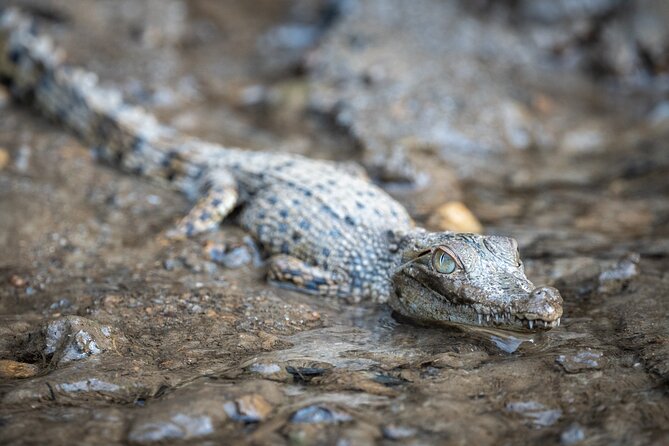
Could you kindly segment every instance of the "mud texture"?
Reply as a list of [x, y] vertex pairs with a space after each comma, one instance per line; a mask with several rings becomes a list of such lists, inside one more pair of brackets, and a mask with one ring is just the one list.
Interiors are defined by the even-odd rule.
[[187, 241], [167, 242], [162, 235], [189, 207], [184, 197], [95, 163], [86, 146], [29, 108], [15, 103], [0, 88], [0, 444], [510, 444], [657, 445], [669, 443], [669, 110], [667, 10], [663, 1], [506, 1], [368, 0], [156, 1], [3, 0], [0, 5], [21, 4], [67, 49], [71, 61], [98, 73], [101, 79], [182, 131], [222, 143], [361, 163], [425, 225], [439, 228], [449, 209], [477, 217], [486, 232], [516, 236], [531, 280], [559, 287], [566, 302], [562, 326], [542, 336], [518, 337], [502, 333], [419, 326], [395, 319], [387, 307], [310, 297], [266, 286], [262, 255], [232, 220], [218, 232]]

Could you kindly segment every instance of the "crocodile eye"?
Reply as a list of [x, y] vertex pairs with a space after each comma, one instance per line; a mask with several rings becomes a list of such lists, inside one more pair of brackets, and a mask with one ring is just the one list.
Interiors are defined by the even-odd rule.
[[432, 258], [432, 263], [435, 270], [440, 273], [447, 274], [453, 273], [455, 271], [457, 264], [454, 258], [450, 254], [443, 250], [444, 249], [438, 248], [435, 252]]

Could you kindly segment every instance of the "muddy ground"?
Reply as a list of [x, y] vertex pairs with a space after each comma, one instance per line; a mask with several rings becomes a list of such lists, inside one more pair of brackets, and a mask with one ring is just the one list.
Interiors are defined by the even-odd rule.
[[669, 443], [669, 43], [665, 25], [669, 14], [662, 1], [523, 1], [505, 2], [265, 0], [252, 2], [167, 1], [2, 0], [0, 6], [19, 4], [38, 17], [41, 27], [67, 49], [71, 61], [98, 73], [102, 80], [182, 131], [224, 144], [359, 162], [409, 209], [418, 221], [436, 230], [443, 226], [437, 211], [445, 202], [461, 201], [479, 218], [486, 232], [516, 236], [531, 280], [559, 287], [566, 301], [563, 324], [545, 335], [516, 339], [500, 338], [500, 334], [422, 327], [395, 320], [386, 306], [315, 298], [266, 286], [261, 259], [244, 233], [229, 222], [219, 232], [190, 241], [166, 243], [161, 235], [189, 208], [185, 199], [170, 191], [95, 163], [87, 147], [30, 108], [11, 102], [5, 89], [0, 92], [0, 443], [6, 444], [415, 444], [510, 444], [657, 445]]

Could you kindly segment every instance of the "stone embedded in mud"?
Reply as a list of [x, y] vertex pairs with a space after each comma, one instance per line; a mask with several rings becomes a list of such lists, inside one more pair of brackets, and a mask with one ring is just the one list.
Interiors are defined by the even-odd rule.
[[585, 125], [578, 128], [568, 131], [563, 137], [560, 148], [564, 152], [572, 154], [586, 154], [604, 150], [606, 142], [603, 132], [594, 125]]
[[243, 239], [242, 243], [231, 245], [219, 242], [209, 241], [203, 247], [207, 257], [214, 263], [223, 265], [225, 268], [235, 269], [252, 263], [256, 265], [260, 265], [261, 259], [260, 254], [257, 247], [252, 239], [248, 236]]
[[217, 427], [223, 424], [227, 417], [223, 408], [222, 397], [214, 392], [208, 397], [202, 394], [196, 395], [185, 395], [181, 394], [171, 399], [157, 401], [138, 411], [131, 423], [127, 438], [132, 443], [147, 443], [162, 442], [168, 440], [186, 440], [205, 437], [214, 433]]
[[122, 337], [112, 338], [112, 331], [110, 327], [100, 325], [98, 322], [78, 316], [66, 316], [48, 322], [43, 328], [36, 342], [40, 344], [37, 349], [47, 356], [53, 356], [52, 363], [57, 364], [62, 364], [101, 354], [107, 351], [114, 349]]
[[556, 360], [563, 368], [568, 373], [578, 373], [583, 371], [602, 368], [604, 360], [603, 353], [599, 351], [594, 351], [587, 349], [574, 354], [564, 355], [559, 355]]
[[163, 398], [148, 402], [146, 406], [137, 410], [128, 430], [128, 441], [132, 443], [146, 444], [174, 440], [190, 440], [204, 438], [221, 431], [231, 421], [239, 421], [247, 423], [262, 421], [269, 415], [273, 407], [281, 402], [283, 395], [274, 383], [262, 380], [220, 385], [200, 382], [176, 390]]
[[293, 413], [290, 419], [291, 423], [335, 423], [351, 421], [352, 417], [347, 413], [328, 408], [328, 407], [317, 405], [312, 405], [300, 409]]
[[278, 364], [272, 363], [268, 364], [262, 363], [254, 363], [248, 367], [248, 371], [253, 373], [257, 373], [263, 375], [271, 375], [282, 372], [283, 370]]
[[577, 423], [571, 424], [571, 426], [561, 433], [560, 440], [562, 445], [569, 446], [579, 443], [585, 439], [585, 434], [582, 427]]
[[0, 170], [4, 169], [9, 163], [10, 159], [10, 157], [9, 153], [6, 149], [2, 148], [0, 148]]
[[434, 230], [443, 231], [478, 233], [482, 232], [483, 228], [481, 224], [471, 211], [461, 202], [457, 201], [452, 201], [442, 205], [435, 210], [428, 220], [428, 226]]
[[599, 276], [599, 286], [598, 291], [608, 293], [618, 292], [628, 284], [631, 279], [639, 274], [639, 266], [640, 258], [639, 254], [631, 253], [619, 260], [612, 268], [602, 271]]
[[387, 425], [382, 428], [382, 432], [385, 438], [392, 440], [399, 440], [409, 438], [416, 434], [416, 429], [408, 427], [395, 425]]
[[203, 248], [211, 260], [216, 263], [225, 266], [226, 268], [235, 269], [251, 263], [254, 260], [252, 254], [246, 245], [228, 247], [222, 244], [209, 243]]
[[248, 423], [255, 423], [264, 420], [272, 410], [272, 407], [261, 395], [255, 394], [241, 396], [234, 401], [228, 402], [224, 404], [224, 409], [227, 415], [233, 420]]
[[0, 360], [0, 378], [28, 378], [34, 376], [38, 373], [39, 367], [33, 364], [25, 363], [11, 360]]
[[527, 401], [525, 402], [511, 402], [506, 405], [506, 410], [512, 412], [521, 414], [522, 416], [531, 420], [532, 424], [537, 427], [547, 427], [556, 423], [562, 415], [561, 409], [549, 409], [541, 403], [534, 401]]
[[112, 394], [121, 390], [122, 388], [120, 385], [100, 379], [94, 378], [90, 378], [77, 381], [56, 384], [57, 390], [67, 393], [92, 393], [94, 392]]
[[636, 253], [628, 253], [617, 261], [605, 260], [589, 257], [574, 257], [554, 261], [553, 275], [557, 277], [553, 285], [560, 290], [565, 300], [589, 297], [596, 293], [600, 293], [609, 295], [621, 292], [629, 285], [630, 281], [640, 274], [639, 264], [640, 256]]
[[533, 127], [535, 127], [532, 114], [523, 104], [515, 101], [508, 100], [501, 103], [499, 108], [500, 130], [500, 134], [503, 135], [509, 147], [518, 150], [524, 150], [529, 148], [533, 145], [535, 140]]
[[160, 442], [168, 440], [186, 440], [203, 437], [212, 434], [215, 430], [214, 425], [223, 421], [224, 417], [215, 417], [210, 413], [202, 413], [202, 411], [194, 411], [189, 414], [187, 410], [181, 413], [166, 414], [154, 420], [141, 418], [133, 424], [128, 434], [128, 440], [133, 443], [149, 443]]

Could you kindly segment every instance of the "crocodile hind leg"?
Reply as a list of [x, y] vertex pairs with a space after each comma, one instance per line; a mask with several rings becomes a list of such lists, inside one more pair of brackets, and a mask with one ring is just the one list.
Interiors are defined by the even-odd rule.
[[295, 257], [281, 254], [271, 257], [268, 262], [269, 266], [267, 277], [269, 283], [281, 287], [305, 293], [326, 296], [346, 296], [350, 294], [350, 284], [345, 274], [337, 271], [328, 271], [316, 266], [312, 266]]
[[217, 170], [215, 173], [207, 175], [207, 179], [204, 187], [205, 193], [196, 203], [186, 216], [179, 221], [175, 228], [167, 232], [167, 236], [171, 238], [177, 238], [188, 237], [217, 228], [221, 221], [236, 207], [238, 200], [238, 191], [236, 182], [233, 176], [225, 170]]

